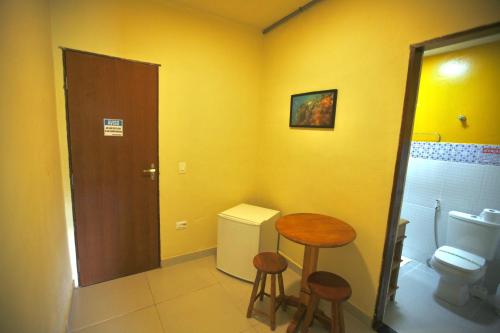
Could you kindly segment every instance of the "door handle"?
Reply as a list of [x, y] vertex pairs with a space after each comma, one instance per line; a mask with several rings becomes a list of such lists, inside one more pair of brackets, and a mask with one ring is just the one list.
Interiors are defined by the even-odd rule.
[[148, 175], [150, 175], [149, 176], [151, 180], [155, 180], [155, 176], [157, 169], [156, 171], [155, 164], [153, 163], [151, 163], [151, 165], [149, 169], [146, 169], [142, 170], [143, 174]]

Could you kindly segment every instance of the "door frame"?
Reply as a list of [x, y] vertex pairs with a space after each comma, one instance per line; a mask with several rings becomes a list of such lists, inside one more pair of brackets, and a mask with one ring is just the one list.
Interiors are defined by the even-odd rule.
[[487, 36], [500, 33], [500, 22], [496, 22], [491, 24], [485, 25], [436, 38], [415, 44], [410, 45], [410, 53], [406, 84], [401, 125], [400, 129], [399, 142], [396, 160], [388, 219], [380, 277], [375, 310], [372, 324], [374, 328], [383, 331], [392, 331], [383, 322], [389, 284], [392, 259], [396, 238], [398, 222], [399, 221], [405, 183], [410, 151], [412, 134], [417, 102], [424, 51], [430, 50]]
[[160, 193], [159, 189], [160, 179], [159, 144], [159, 71], [160, 64], [124, 58], [70, 48], [60, 46], [62, 59], [63, 71], [63, 81], [64, 97], [65, 113], [66, 135], [66, 140], [68, 151], [68, 166], [69, 184], [71, 195], [71, 205], [73, 229], [74, 246], [76, 258], [76, 268], [78, 277], [77, 286], [81, 286], [80, 279], [80, 273], [78, 248], [76, 232], [77, 234], [77, 225], [75, 220], [74, 185], [72, 175], [73, 174], [71, 156], [71, 136], [69, 122], [68, 91], [66, 78], [67, 76], [67, 69], [65, 57], [65, 52], [68, 51], [75, 52], [109, 58], [139, 63], [158, 67], [157, 76], [158, 91], [156, 103], [157, 133], [156, 137], [157, 147], [156, 155], [157, 157], [157, 170], [156, 175], [157, 179], [156, 196], [158, 211], [157, 220], [158, 250], [158, 255], [157, 262], [159, 268], [161, 265], [161, 251], [160, 206]]

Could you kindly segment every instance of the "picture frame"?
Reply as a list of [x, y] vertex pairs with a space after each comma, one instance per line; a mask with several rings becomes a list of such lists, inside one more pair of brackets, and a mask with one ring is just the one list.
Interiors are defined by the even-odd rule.
[[334, 128], [335, 120], [337, 97], [337, 89], [331, 89], [329, 90], [315, 91], [291, 95], [289, 127], [308, 128]]

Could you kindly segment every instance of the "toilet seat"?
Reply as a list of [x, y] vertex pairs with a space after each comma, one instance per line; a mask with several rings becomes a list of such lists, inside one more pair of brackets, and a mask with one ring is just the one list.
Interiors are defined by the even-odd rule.
[[466, 273], [473, 273], [478, 271], [482, 269], [486, 262], [484, 258], [463, 250], [449, 246], [443, 246], [436, 250], [434, 254], [434, 258], [437, 262]]

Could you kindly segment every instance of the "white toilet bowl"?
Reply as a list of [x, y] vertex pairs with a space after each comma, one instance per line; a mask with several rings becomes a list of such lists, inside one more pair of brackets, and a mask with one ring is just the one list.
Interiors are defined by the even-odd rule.
[[469, 300], [469, 285], [481, 279], [485, 275], [486, 260], [479, 256], [463, 250], [449, 246], [443, 246], [435, 251], [431, 261], [431, 265], [440, 276], [440, 280], [435, 292], [436, 296], [454, 305], [463, 305]]

